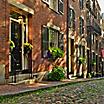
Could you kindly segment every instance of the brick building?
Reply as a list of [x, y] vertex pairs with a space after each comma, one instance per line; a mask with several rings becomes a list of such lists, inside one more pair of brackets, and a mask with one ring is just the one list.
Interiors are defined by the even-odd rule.
[[[22, 80], [30, 77], [30, 74], [34, 75], [34, 73], [44, 72], [50, 70], [52, 65], [52, 62], [48, 60], [47, 56], [47, 52], [49, 47], [58, 47], [64, 50], [64, 58], [60, 58], [58, 65], [63, 66], [67, 71], [67, 76], [68, 78], [71, 73], [75, 76], [79, 73], [85, 72], [83, 73], [87, 74], [87, 69], [92, 68], [88, 66], [90, 61], [88, 61], [86, 65], [81, 69], [77, 58], [81, 56], [84, 57], [88, 55], [90, 57], [91, 52], [92, 48], [88, 46], [89, 42], [87, 40], [88, 35], [87, 26], [87, 12], [91, 10], [86, 7], [87, 3], [87, 0], [33, 0], [1, 0], [0, 3], [0, 15], [1, 13], [0, 20], [0, 32], [1, 36], [0, 41], [1, 45], [0, 46], [0, 63], [1, 67], [0, 72], [0, 82], [3, 83], [7, 81], [8, 82], [14, 82], [17, 80]], [[27, 55], [24, 51], [24, 43], [25, 43], [28, 42], [32, 44], [33, 46], [32, 52]], [[9, 47], [10, 40], [14, 41], [15, 47], [13, 53], [11, 54]], [[98, 14], [100, 9], [97, 1], [96, 0], [95, 0], [91, 2], [93, 3], [93, 7], [94, 8], [95, 1], [96, 1], [96, 5], [99, 7], [95, 8], [99, 11], [97, 13], [99, 19], [99, 14]], [[100, 30], [97, 31], [98, 37], [100, 34]], [[93, 16], [89, 18], [95, 18], [94, 14]], [[89, 21], [93, 23], [93, 20]], [[87, 56], [88, 60], [90, 59]]]

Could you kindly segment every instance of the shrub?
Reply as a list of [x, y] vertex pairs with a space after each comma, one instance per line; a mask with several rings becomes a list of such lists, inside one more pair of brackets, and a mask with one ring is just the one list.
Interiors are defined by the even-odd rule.
[[88, 78], [92, 78], [96, 76], [96, 72], [92, 71], [91, 73], [88, 73]]
[[64, 69], [61, 67], [55, 67], [55, 69], [54, 67], [52, 71], [48, 73], [48, 80], [55, 81], [59, 81], [65, 78], [65, 76]]

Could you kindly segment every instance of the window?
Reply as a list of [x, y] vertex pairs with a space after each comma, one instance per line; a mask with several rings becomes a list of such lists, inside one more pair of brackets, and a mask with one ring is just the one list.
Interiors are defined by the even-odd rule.
[[51, 0], [50, 5], [49, 7], [53, 10], [57, 12], [58, 12], [58, 0]]
[[69, 21], [68, 19], [69, 22], [68, 24], [71, 31], [72, 29], [74, 32], [75, 28], [75, 13], [73, 9], [69, 8], [68, 13]]
[[58, 5], [58, 11], [59, 13], [63, 13], [64, 11], [63, 12], [64, 7], [63, 9], [64, 4], [63, 6], [63, 0], [59, 0]]
[[50, 0], [41, 0], [44, 2], [49, 5], [50, 4]]
[[95, 34], [92, 34], [91, 36], [92, 44], [96, 43], [95, 42]]
[[64, 10], [63, 6], [64, 8], [63, 4], [64, 5], [63, 1], [64, 3], [64, 0], [41, 0], [50, 6], [48, 7], [50, 8], [54, 11], [58, 13], [59, 13], [63, 14]]
[[89, 10], [90, 8], [90, 0], [86, 0], [86, 6]]
[[91, 43], [91, 39], [90, 36], [91, 38], [90, 32], [87, 32], [87, 47], [90, 47]]
[[90, 0], [91, 10], [93, 10], [93, 2], [94, 1]]
[[79, 31], [80, 35], [84, 34], [84, 19], [83, 21], [82, 17], [79, 18], [80, 23], [79, 26], [80, 24]]
[[84, 7], [84, 0], [79, 0], [80, 8], [81, 9], [85, 8]]
[[87, 10], [86, 19], [87, 26], [89, 26], [91, 22], [91, 13], [88, 11]]
[[43, 58], [47, 57], [47, 54], [49, 47], [58, 47], [62, 49], [63, 51], [63, 34], [59, 32], [59, 31], [49, 27], [44, 27], [46, 26], [42, 27], [42, 57], [45, 57]]

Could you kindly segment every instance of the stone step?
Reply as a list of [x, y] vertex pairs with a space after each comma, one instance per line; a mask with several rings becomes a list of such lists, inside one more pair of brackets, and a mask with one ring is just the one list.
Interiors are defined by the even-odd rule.
[[29, 79], [25, 80], [19, 81], [15, 83], [10, 83], [8, 84], [13, 85], [26, 84], [34, 84], [36, 81], [36, 79]]
[[78, 78], [73, 75], [73, 74], [69, 74], [69, 78], [72, 79], [76, 79]]

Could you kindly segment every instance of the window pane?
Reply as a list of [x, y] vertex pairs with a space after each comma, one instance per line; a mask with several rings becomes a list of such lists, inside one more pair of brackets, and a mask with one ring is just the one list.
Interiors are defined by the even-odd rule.
[[69, 21], [68, 25], [69, 23], [69, 28], [74, 31], [75, 29], [75, 13], [73, 9], [69, 8], [68, 12], [69, 10], [68, 14], [69, 20], [67, 21]]
[[55, 11], [58, 12], [58, 0], [50, 0], [50, 8]]
[[80, 35], [84, 34], [84, 19], [83, 21], [82, 17], [80, 17], [80, 28], [79, 32], [80, 30]]
[[59, 0], [58, 7], [59, 5], [58, 9], [60, 10], [57, 10], [61, 13], [65, 12], [62, 10], [64, 9], [63, 6], [63, 1], [61, 0]]
[[49, 46], [52, 47], [58, 47], [58, 31], [53, 29], [49, 29]]
[[79, 0], [80, 5], [80, 9], [83, 9], [84, 5], [84, 1], [83, 0]]

